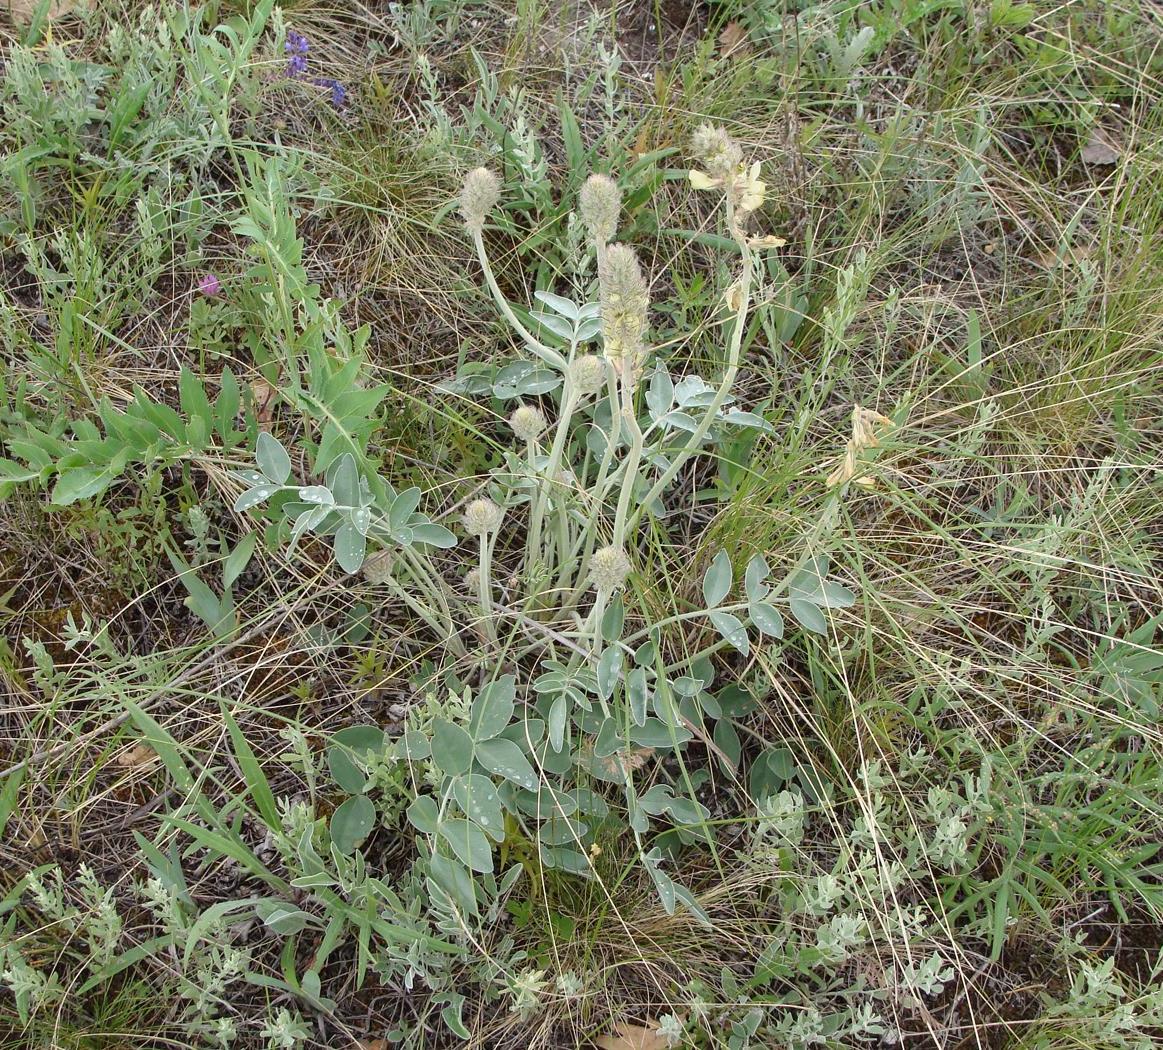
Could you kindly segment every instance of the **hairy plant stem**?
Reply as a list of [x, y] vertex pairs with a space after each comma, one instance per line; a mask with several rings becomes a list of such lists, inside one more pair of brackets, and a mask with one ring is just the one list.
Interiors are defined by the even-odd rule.
[[[413, 595], [398, 581], [390, 576], [386, 582], [389, 590], [403, 601], [406, 606], [427, 623], [438, 636], [452, 639], [453, 635], [450, 625], [441, 624], [437, 614]], [[458, 655], [464, 655], [462, 648]]]
[[630, 500], [636, 482], [643, 449], [643, 435], [637, 420], [634, 405], [633, 375], [634, 363], [627, 360], [624, 364], [621, 386], [622, 403], [621, 410], [623, 421], [630, 435], [631, 447], [625, 463], [615, 518], [613, 541], [615, 547], [624, 549], [627, 518]]
[[607, 362], [607, 395], [611, 408], [611, 432], [599, 468], [598, 475], [592, 490], [592, 497], [589, 508], [589, 520], [582, 537], [582, 551], [578, 567], [576, 585], [562, 605], [563, 611], [573, 609], [587, 589], [586, 572], [598, 538], [598, 529], [604, 505], [610, 467], [613, 460], [614, 450], [620, 439], [622, 418], [616, 377], [611, 366]]
[[[567, 375], [565, 382], [561, 411], [544, 479], [539, 487], [530, 518], [530, 531], [526, 557], [531, 560], [542, 560], [541, 535], [546, 505], [550, 498], [550, 494], [558, 483], [557, 479], [572, 417], [579, 400], [577, 391]], [[560, 554], [564, 558], [563, 550]]]
[[562, 355], [538, 341], [524, 326], [516, 316], [499, 288], [486, 254], [481, 231], [475, 230], [472, 235], [478, 258], [490, 291], [496, 303], [506, 320], [530, 350], [545, 363], [558, 370], [564, 372], [568, 364]]
[[494, 534], [482, 533], [479, 538], [480, 550], [480, 601], [486, 636], [491, 643], [496, 644], [497, 640], [495, 625], [493, 621], [491, 608], [492, 604], [491, 587], [491, 560]]

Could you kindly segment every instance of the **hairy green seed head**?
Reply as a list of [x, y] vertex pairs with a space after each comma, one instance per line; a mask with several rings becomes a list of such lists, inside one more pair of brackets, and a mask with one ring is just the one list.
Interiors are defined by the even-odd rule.
[[520, 405], [510, 416], [509, 425], [518, 439], [527, 442], [533, 441], [543, 433], [547, 426], [547, 420], [542, 411], [534, 406], [528, 405]]
[[607, 356], [620, 372], [626, 367], [635, 368], [643, 348], [649, 303], [648, 290], [635, 252], [624, 244], [609, 245], [599, 267], [599, 286], [603, 337]]
[[485, 220], [499, 199], [501, 190], [500, 180], [493, 172], [483, 167], [479, 167], [469, 172], [465, 179], [460, 196], [460, 212], [468, 229], [472, 232], [479, 232], [482, 228]]
[[394, 551], [384, 550], [373, 555], [366, 560], [362, 568], [364, 577], [371, 585], [380, 586], [385, 584], [391, 579], [395, 558]]
[[482, 498], [471, 502], [466, 509], [463, 516], [463, 522], [468, 535], [483, 536], [498, 530], [505, 514], [503, 509], [491, 500]]
[[616, 234], [621, 207], [621, 192], [616, 184], [608, 176], [593, 173], [587, 180], [579, 193], [579, 213], [594, 244], [604, 246], [612, 240]]
[[593, 354], [586, 354], [575, 359], [570, 366], [569, 374], [572, 384], [580, 395], [587, 396], [595, 394], [602, 390], [606, 382], [606, 364], [601, 358]]
[[618, 589], [623, 585], [631, 567], [628, 557], [622, 547], [606, 546], [595, 551], [592, 557], [590, 567], [590, 579], [596, 590], [608, 593]]
[[703, 124], [698, 127], [692, 137], [692, 151], [705, 167], [708, 173], [715, 178], [728, 179], [738, 170], [743, 161], [742, 149], [724, 129], [710, 124]]

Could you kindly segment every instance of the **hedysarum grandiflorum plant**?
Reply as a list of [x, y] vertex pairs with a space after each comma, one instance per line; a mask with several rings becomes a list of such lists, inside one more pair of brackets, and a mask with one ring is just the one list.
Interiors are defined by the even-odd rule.
[[[740, 761], [739, 737], [732, 724], [748, 707], [737, 685], [713, 693], [714, 655], [724, 650], [749, 654], [753, 638], [783, 636], [782, 602], [807, 630], [828, 631], [821, 609], [851, 605], [853, 594], [826, 578], [827, 560], [814, 557], [776, 586], [762, 554], [747, 563], [741, 595], [730, 601], [737, 579], [728, 553], [719, 551], [701, 580], [704, 607], [628, 630], [622, 593], [635, 568], [643, 516], [666, 514], [665, 499], [680, 472], [731, 427], [768, 428], [762, 417], [734, 407], [733, 394], [761, 251], [783, 242], [747, 235], [748, 220], [764, 200], [759, 168], [724, 131], [704, 126], [695, 137], [694, 189], [715, 194], [740, 262], [727, 292], [721, 375], [713, 385], [692, 374], [675, 381], [651, 346], [651, 282], [632, 246], [617, 241], [622, 194], [609, 176], [591, 175], [579, 194], [578, 211], [596, 262], [597, 281], [584, 303], [545, 289], [536, 292], [539, 309], [516, 308], [503, 296], [488, 256], [484, 230], [505, 196], [499, 177], [482, 167], [467, 174], [459, 208], [495, 306], [529, 357], [503, 370], [506, 378], [486, 387], [497, 398], [515, 400], [506, 426], [516, 446], [462, 510], [460, 527], [475, 549], [462, 585], [453, 589], [433, 548], [449, 547], [450, 533], [422, 515], [419, 490], [396, 493], [384, 479], [358, 472], [350, 452], [333, 466], [321, 486], [288, 484], [289, 459], [269, 434], [260, 438], [259, 467], [239, 507], [260, 504], [272, 491], [297, 490], [289, 504], [293, 539], [310, 530], [334, 536], [337, 557], [348, 572], [360, 568], [369, 542], [376, 546], [364, 575], [370, 585], [386, 588], [431, 626], [461, 669], [483, 670], [490, 682], [473, 697], [465, 691], [455, 713], [407, 733], [406, 761], [430, 761], [428, 781], [436, 791], [409, 808], [409, 820], [430, 841], [432, 870], [450, 906], [474, 916], [483, 890], [473, 875], [492, 876], [497, 835], [515, 826], [545, 866], [591, 875], [597, 827], [612, 816], [606, 799], [586, 786], [601, 781], [624, 789], [626, 821], [666, 909], [681, 900], [697, 911], [693, 896], [660, 870], [661, 854], [644, 841], [652, 820], [666, 820], [681, 838], [706, 838], [706, 809], [662, 781], [639, 793], [644, 766], [697, 738], [729, 769]], [[671, 664], [666, 635], [701, 617], [715, 630], [715, 641]]]

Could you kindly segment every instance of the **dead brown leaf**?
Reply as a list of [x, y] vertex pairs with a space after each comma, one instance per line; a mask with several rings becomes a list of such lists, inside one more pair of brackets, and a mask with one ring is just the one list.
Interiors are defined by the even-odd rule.
[[1122, 157], [1122, 150], [1112, 132], [1097, 124], [1092, 126], [1086, 143], [1083, 147], [1080, 154], [1081, 158], [1085, 164], [1099, 166], [1113, 165]]
[[130, 749], [121, 753], [117, 759], [117, 765], [124, 768], [136, 768], [145, 766], [153, 762], [157, 757], [156, 752], [145, 743], [139, 743]]
[[1089, 247], [1082, 246], [1075, 248], [1069, 248], [1060, 255], [1059, 251], [1051, 249], [1040, 253], [1034, 258], [1037, 264], [1047, 269], [1053, 269], [1059, 265], [1066, 267], [1075, 266], [1090, 257], [1091, 253]]
[[668, 1041], [654, 1028], [627, 1023], [623, 1023], [616, 1026], [613, 1033], [598, 1037], [594, 1042], [602, 1050], [666, 1050]]
[[596, 763], [606, 772], [611, 775], [624, 775], [642, 768], [655, 754], [654, 749], [647, 747], [633, 749], [628, 748], [604, 757], [595, 759]]
[[747, 56], [751, 50], [746, 29], [737, 21], [732, 21], [727, 24], [719, 35], [718, 41], [720, 57], [740, 59]]
[[261, 429], [269, 431], [278, 397], [278, 390], [262, 379], [256, 379], [249, 384], [256, 416]]
[[[0, 9], [7, 9], [15, 24], [26, 24], [30, 22], [40, 6], [40, 0], [0, 0]], [[66, 14], [77, 8], [84, 8], [86, 4], [77, 0], [51, 0], [47, 13], [47, 18], [54, 19]]]

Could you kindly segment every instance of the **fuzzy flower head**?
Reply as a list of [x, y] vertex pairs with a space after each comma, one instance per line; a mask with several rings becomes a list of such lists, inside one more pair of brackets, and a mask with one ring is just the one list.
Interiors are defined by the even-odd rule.
[[743, 162], [742, 147], [723, 129], [705, 122], [697, 128], [692, 138], [691, 147], [694, 154], [704, 167], [712, 180], [725, 180], [734, 174]]
[[697, 129], [692, 140], [692, 149], [706, 170], [691, 169], [687, 177], [695, 190], [722, 189], [737, 212], [745, 215], [757, 210], [765, 200], [766, 185], [760, 178], [760, 163], [745, 164], [741, 148], [727, 133], [720, 128], [706, 124]]
[[198, 290], [202, 295], [213, 298], [219, 295], [221, 291], [221, 282], [217, 275], [210, 273], [206, 273], [199, 279], [197, 284]]
[[504, 510], [491, 500], [482, 498], [471, 502], [466, 509], [463, 516], [463, 521], [465, 528], [469, 535], [484, 536], [497, 531], [503, 519]]
[[509, 424], [515, 436], [519, 439], [526, 442], [532, 442], [544, 432], [547, 426], [547, 421], [543, 412], [535, 406], [522, 404], [510, 415]]
[[501, 186], [499, 178], [491, 171], [483, 167], [479, 167], [469, 172], [465, 179], [459, 200], [461, 214], [470, 232], [479, 232], [483, 227], [484, 221], [500, 198]]
[[362, 568], [362, 572], [366, 581], [375, 586], [385, 585], [392, 577], [395, 559], [394, 551], [384, 550], [373, 555], [366, 560]]
[[606, 382], [606, 366], [602, 358], [594, 354], [586, 354], [578, 357], [571, 363], [569, 370], [569, 377], [575, 389], [583, 396], [588, 396], [598, 393], [604, 386]]
[[621, 547], [607, 546], [594, 551], [590, 566], [590, 581], [598, 591], [609, 593], [621, 588], [632, 567], [625, 552]]
[[582, 220], [594, 244], [603, 246], [612, 241], [616, 233], [621, 209], [621, 191], [611, 178], [600, 174], [592, 174], [583, 186], [579, 195], [579, 209]]
[[648, 290], [635, 252], [624, 244], [609, 245], [599, 267], [599, 283], [602, 329], [606, 355], [620, 375], [628, 369], [633, 374], [641, 363], [649, 303]]

